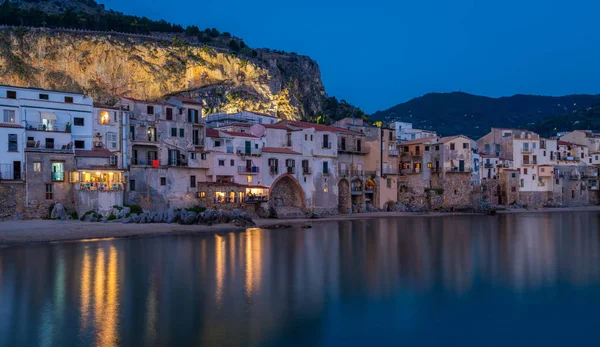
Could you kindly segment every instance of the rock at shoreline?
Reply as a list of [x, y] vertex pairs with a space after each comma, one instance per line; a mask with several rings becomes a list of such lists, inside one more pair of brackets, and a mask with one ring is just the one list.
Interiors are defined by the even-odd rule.
[[51, 212], [50, 218], [52, 219], [56, 219], [65, 220], [67, 219], [66, 211], [63, 204], [59, 203], [58, 203], [56, 204], [55, 204]]

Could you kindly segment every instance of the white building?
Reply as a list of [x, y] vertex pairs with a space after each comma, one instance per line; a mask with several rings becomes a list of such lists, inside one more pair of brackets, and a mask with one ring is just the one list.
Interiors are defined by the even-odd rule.
[[396, 131], [397, 140], [402, 141], [415, 140], [432, 137], [436, 137], [437, 136], [435, 131], [433, 131], [418, 129], [413, 128], [412, 123], [402, 122], [394, 122], [393, 125]]
[[278, 118], [267, 114], [251, 111], [244, 111], [230, 114], [224, 113], [218, 113], [207, 115], [205, 123], [208, 128], [218, 128], [231, 125], [235, 123], [256, 124], [276, 124], [279, 120]]

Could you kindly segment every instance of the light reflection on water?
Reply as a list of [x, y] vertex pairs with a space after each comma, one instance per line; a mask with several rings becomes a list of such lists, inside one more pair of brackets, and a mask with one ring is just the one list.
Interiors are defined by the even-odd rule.
[[376, 342], [380, 345], [433, 345], [444, 342], [460, 341], [462, 345], [518, 345], [527, 343], [563, 346], [574, 333], [583, 343], [592, 345], [600, 304], [600, 212], [509, 215], [493, 217], [473, 216], [365, 220], [315, 223], [313, 229], [268, 230], [250, 229], [243, 233], [207, 234], [7, 248], [0, 250], [0, 346], [46, 346], [91, 345], [95, 346], [228, 345], [362, 345]]

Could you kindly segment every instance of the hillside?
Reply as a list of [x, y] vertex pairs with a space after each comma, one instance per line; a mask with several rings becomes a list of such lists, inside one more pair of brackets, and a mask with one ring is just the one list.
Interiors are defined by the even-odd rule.
[[463, 134], [476, 139], [488, 132], [491, 127], [519, 127], [525, 124], [536, 122], [548, 117], [566, 115], [600, 102], [600, 95], [572, 95], [557, 97], [529, 95], [516, 95], [509, 97], [492, 98], [460, 92], [450, 93], [431, 93], [394, 106], [387, 110], [377, 112], [370, 117], [374, 120], [393, 121], [402, 121], [411, 122], [415, 128], [435, 130], [444, 135]]
[[362, 115], [362, 111], [352, 105], [339, 103], [325, 92], [318, 64], [308, 57], [269, 49], [253, 49], [245, 45], [243, 40], [213, 28], [202, 30], [194, 25], [183, 28], [177, 24], [124, 14], [106, 9], [92, 0], [1, 0], [0, 25], [8, 25], [0, 28], [0, 84], [45, 88], [87, 93], [100, 103], [110, 103], [123, 96], [154, 100], [170, 95], [180, 95], [201, 100], [205, 105], [205, 112], [234, 112], [242, 110], [265, 112], [286, 119], [323, 120], [328, 123], [339, 117], [340, 110], [347, 110], [351, 113]]
[[554, 136], [558, 132], [562, 132], [576, 130], [591, 130], [594, 132], [600, 132], [600, 103], [581, 110], [563, 115], [548, 117], [534, 123], [523, 124], [523, 128], [527, 128], [540, 134], [546, 137]]

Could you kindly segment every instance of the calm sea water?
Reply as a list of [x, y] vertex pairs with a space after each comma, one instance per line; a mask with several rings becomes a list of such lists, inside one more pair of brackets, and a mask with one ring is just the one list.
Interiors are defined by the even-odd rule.
[[567, 213], [387, 219], [315, 223], [313, 229], [261, 230], [213, 235], [184, 235], [136, 239], [26, 246], [0, 249], [0, 346], [448, 346], [598, 346], [600, 321], [600, 213]]

